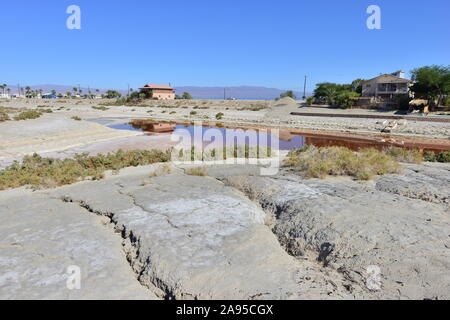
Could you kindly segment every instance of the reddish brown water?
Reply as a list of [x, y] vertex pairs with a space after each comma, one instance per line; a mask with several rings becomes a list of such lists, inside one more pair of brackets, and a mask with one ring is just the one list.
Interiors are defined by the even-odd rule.
[[[411, 149], [419, 149], [425, 151], [441, 152], [450, 150], [450, 140], [445, 140], [418, 138], [388, 135], [384, 135], [330, 131], [301, 130], [293, 129], [281, 129], [277, 132], [268, 132], [269, 143], [273, 139], [278, 139], [279, 150], [290, 150], [302, 147], [307, 144], [318, 146], [342, 146], [357, 151], [364, 148], [370, 148], [383, 149], [390, 146], [394, 146]], [[192, 123], [172, 122], [156, 122], [152, 120], [142, 119], [144, 120], [134, 120], [132, 123], [113, 126], [116, 129], [144, 131], [150, 134], [176, 134], [178, 130], [186, 130], [193, 134], [196, 129], [200, 129], [203, 135], [207, 130], [212, 128], [220, 130], [225, 138], [228, 130], [238, 130], [241, 135], [248, 135], [249, 132], [256, 132], [258, 136], [270, 129], [269, 127], [261, 127], [246, 125], [226, 125], [218, 123], [209, 123], [205, 124], [200, 127], [196, 126]]]

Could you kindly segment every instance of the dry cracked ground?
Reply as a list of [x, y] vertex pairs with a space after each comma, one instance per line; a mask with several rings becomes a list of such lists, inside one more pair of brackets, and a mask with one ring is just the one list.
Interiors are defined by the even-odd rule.
[[[450, 165], [405, 165], [404, 174], [385, 176], [371, 182], [356, 182], [349, 179], [305, 180], [283, 168], [277, 175], [268, 177], [260, 176], [257, 166], [244, 165], [208, 167], [209, 177], [188, 176], [183, 168], [175, 168], [169, 175], [149, 177], [160, 165], [126, 169], [101, 181], [88, 181], [51, 190], [33, 191], [24, 188], [0, 192], [0, 299], [420, 299], [450, 299]], [[71, 276], [68, 272], [70, 266], [77, 266], [81, 272], [81, 287], [72, 291], [66, 286]]]

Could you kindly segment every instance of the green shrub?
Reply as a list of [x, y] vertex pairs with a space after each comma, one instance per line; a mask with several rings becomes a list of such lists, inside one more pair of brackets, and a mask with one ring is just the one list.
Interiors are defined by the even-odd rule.
[[217, 113], [215, 117], [217, 120], [221, 120], [223, 118], [224, 114], [225, 113]]
[[445, 163], [449, 163], [450, 161], [450, 151], [445, 151], [447, 152], [442, 152], [437, 155], [436, 157], [436, 161], [438, 162]]
[[92, 106], [92, 109], [103, 111], [106, 111], [110, 109], [103, 106]]
[[308, 97], [306, 100], [306, 104], [309, 106], [311, 106], [314, 102], [315, 98], [313, 97]]
[[355, 103], [354, 98], [358, 97], [360, 95], [358, 93], [350, 91], [344, 91], [342, 92], [337, 94], [336, 99], [336, 104], [342, 108], [349, 108], [353, 106], [354, 106]]
[[192, 98], [191, 94], [187, 92], [184, 92], [181, 98], [184, 99], [191, 100]]
[[70, 118], [76, 121], [81, 121], [82, 119], [81, 118], [77, 116], [72, 116], [74, 117]]
[[190, 115], [197, 115], [197, 112], [196, 111], [192, 111], [191, 110]]
[[38, 111], [34, 110], [27, 110], [14, 117], [14, 120], [17, 121], [32, 119], [36, 119], [42, 116], [42, 113]]
[[436, 154], [433, 152], [429, 151], [425, 151], [424, 154], [424, 161], [429, 162], [436, 162]]
[[427, 152], [424, 152], [424, 161], [430, 162], [434, 162], [449, 163], [450, 161], [450, 151], [448, 151], [437, 153], [429, 151], [425, 151]]
[[22, 163], [15, 162], [10, 166], [5, 169], [0, 171], [0, 190], [30, 185], [36, 188], [43, 188], [54, 187], [74, 183], [85, 179], [89, 177], [94, 180], [102, 179], [105, 171], [110, 170], [119, 170], [127, 167], [145, 165], [162, 162], [168, 162], [170, 159], [170, 153], [156, 150], [146, 151], [141, 150], [131, 151], [124, 151], [120, 150], [115, 153], [111, 153], [104, 155], [89, 156], [86, 154], [77, 155], [72, 159], [63, 159], [43, 158], [36, 154], [24, 158]]
[[446, 96], [448, 97], [444, 98], [443, 103], [444, 106], [450, 107], [450, 96]]

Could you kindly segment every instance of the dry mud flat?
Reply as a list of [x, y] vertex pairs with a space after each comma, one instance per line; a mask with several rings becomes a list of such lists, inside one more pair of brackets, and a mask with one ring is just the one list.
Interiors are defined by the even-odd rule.
[[46, 114], [40, 118], [32, 120], [22, 121], [7, 121], [0, 124], [0, 161], [7, 159], [21, 157], [31, 154], [35, 152], [42, 153], [55, 151], [59, 151], [96, 142], [112, 140], [120, 138], [134, 136], [143, 134], [139, 132], [114, 130], [95, 123], [84, 121], [77, 121], [73, 120], [67, 116], [59, 114]]
[[[32, 192], [22, 189], [0, 192], [0, 298], [116, 299], [120, 298], [235, 299], [450, 299], [450, 218], [449, 203], [450, 167], [446, 165], [408, 166], [403, 175], [386, 176], [374, 182], [359, 183], [343, 179], [321, 180], [304, 180], [285, 171], [273, 177], [261, 177], [254, 166], [217, 166], [209, 168], [209, 177], [187, 176], [182, 169], [175, 169], [169, 175], [152, 178], [148, 177], [159, 165], [126, 169], [118, 175], [96, 182], [85, 182], [52, 190]], [[81, 290], [67, 290], [67, 266], [80, 266], [82, 274]], [[251, 201], [239, 188], [258, 201]]]

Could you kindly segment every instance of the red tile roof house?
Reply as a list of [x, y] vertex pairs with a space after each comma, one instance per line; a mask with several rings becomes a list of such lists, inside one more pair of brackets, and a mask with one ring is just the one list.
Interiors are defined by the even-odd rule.
[[175, 89], [167, 85], [151, 84], [146, 84], [144, 87], [140, 88], [141, 93], [145, 93], [147, 98], [150, 98], [160, 100], [174, 100], [175, 98]]

